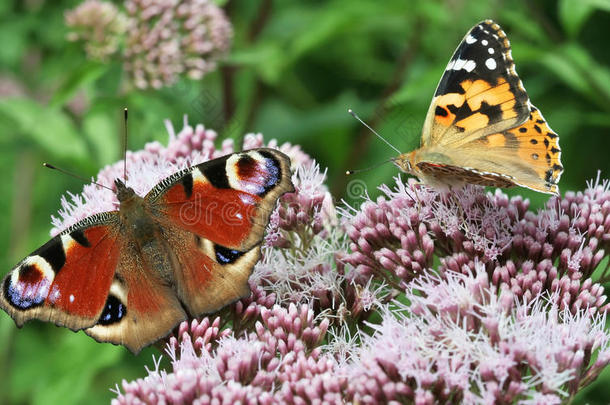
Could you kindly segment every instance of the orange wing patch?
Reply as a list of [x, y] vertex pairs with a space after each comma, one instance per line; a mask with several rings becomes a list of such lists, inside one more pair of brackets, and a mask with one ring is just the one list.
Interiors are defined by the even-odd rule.
[[520, 126], [505, 132], [515, 137], [519, 143], [518, 153], [523, 160], [529, 162], [536, 170], [541, 178], [551, 185], [556, 185], [563, 171], [563, 167], [560, 161], [561, 151], [558, 141], [558, 135], [552, 131], [538, 109], [532, 106], [532, 111], [528, 120]]
[[471, 132], [488, 126], [493, 123], [510, 119], [517, 117], [515, 94], [511, 91], [509, 83], [500, 77], [498, 84], [493, 85], [483, 80], [465, 81], [460, 84], [465, 94], [450, 93], [438, 96], [434, 102], [437, 106], [435, 110], [435, 121], [445, 127], [456, 126], [466, 132]]

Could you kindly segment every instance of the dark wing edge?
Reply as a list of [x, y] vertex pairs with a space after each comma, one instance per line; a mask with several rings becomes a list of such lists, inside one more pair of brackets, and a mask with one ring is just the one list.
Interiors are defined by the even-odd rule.
[[0, 307], [8, 313], [19, 327], [29, 320], [36, 319], [49, 322], [75, 330], [79, 330], [95, 324], [101, 316], [120, 254], [118, 226], [118, 212], [105, 212], [85, 218], [62, 232], [37, 249], [21, 261], [5, 276], [0, 285]]

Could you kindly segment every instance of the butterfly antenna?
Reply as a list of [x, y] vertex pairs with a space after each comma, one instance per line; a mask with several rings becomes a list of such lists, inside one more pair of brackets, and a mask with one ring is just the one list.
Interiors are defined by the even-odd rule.
[[387, 163], [392, 162], [396, 159], [395, 158], [391, 158], [387, 160], [370, 167], [363, 169], [352, 170], [348, 170], [346, 171], [346, 175], [351, 175], [368, 171], [379, 167]]
[[76, 178], [85, 182], [86, 183], [91, 183], [100, 187], [105, 188], [114, 192], [112, 188], [105, 186], [96, 182], [92, 182], [91, 180], [84, 177], [55, 166], [48, 163], [43, 163], [43, 166], [50, 169], [55, 170], [72, 177]]
[[124, 172], [124, 184], [128, 183], [127, 182], [127, 165], [126, 158], [127, 150], [128, 128], [128, 109], [124, 107], [124, 129], [123, 150]]
[[349, 114], [350, 114], [359, 121], [373, 133], [380, 139], [384, 142], [391, 148], [399, 154], [403, 153], [395, 147], [379, 134], [365, 122], [350, 108], [351, 109], [348, 109]]

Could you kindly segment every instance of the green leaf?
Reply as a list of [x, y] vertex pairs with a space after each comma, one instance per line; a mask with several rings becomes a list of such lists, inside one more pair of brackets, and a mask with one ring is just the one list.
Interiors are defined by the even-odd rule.
[[[95, 381], [94, 377], [106, 368], [115, 365], [122, 355], [125, 349], [106, 344], [99, 344], [82, 332], [74, 333], [64, 329], [56, 329], [46, 325], [40, 325], [31, 324], [19, 334], [19, 338], [15, 340], [15, 349], [14, 356], [19, 359], [21, 363], [10, 376], [12, 396], [15, 402], [38, 404], [58, 404], [107, 403], [112, 394], [108, 392], [105, 398], [90, 398], [91, 388]], [[42, 335], [46, 335], [48, 345], [46, 350], [32, 351], [31, 347], [39, 347], [42, 339]], [[41, 363], [47, 366], [41, 368]]]
[[28, 46], [27, 35], [27, 29], [29, 29], [30, 19], [26, 18], [18, 18], [13, 15], [12, 21], [3, 20], [2, 24], [0, 24], [0, 40], [2, 44], [0, 47], [0, 65], [2, 65], [4, 70], [8, 66], [18, 66]]
[[60, 110], [43, 106], [29, 99], [13, 98], [0, 100], [0, 137], [16, 140], [27, 139], [35, 143], [56, 159], [65, 159], [82, 160], [87, 157], [87, 150], [84, 142], [65, 113]]
[[71, 99], [76, 92], [85, 85], [93, 82], [108, 70], [108, 64], [102, 64], [98, 62], [88, 61], [69, 73], [66, 79], [55, 93], [50, 103], [50, 107], [57, 107], [61, 106]]
[[115, 161], [120, 157], [119, 148], [119, 137], [115, 123], [114, 117], [109, 116], [107, 112], [101, 111], [97, 111], [91, 113], [86, 116], [83, 122], [83, 127], [84, 133], [93, 148], [93, 153], [96, 157], [97, 162], [101, 165], [109, 164]]
[[607, 109], [610, 98], [610, 69], [598, 63], [589, 53], [586, 49], [576, 43], [570, 43], [544, 55], [540, 60], [542, 63], [568, 85], [590, 99], [598, 104], [602, 109]]
[[586, 0], [560, 0], [559, 5], [559, 16], [565, 30], [569, 36], [573, 38], [577, 36], [581, 28], [594, 11], [594, 8], [590, 2]]

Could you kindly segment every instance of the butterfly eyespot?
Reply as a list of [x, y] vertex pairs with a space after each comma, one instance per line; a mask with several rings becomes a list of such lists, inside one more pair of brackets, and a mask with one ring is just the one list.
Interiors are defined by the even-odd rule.
[[531, 155], [532, 159], [537, 160], [539, 157], [540, 156], [536, 153], [532, 153]]
[[108, 325], [120, 322], [126, 315], [127, 311], [126, 306], [114, 295], [110, 294], [108, 297], [101, 315], [97, 323], [100, 325]]
[[249, 151], [231, 156], [227, 161], [226, 166], [226, 175], [228, 183], [233, 189], [242, 191], [260, 197], [264, 197], [269, 192], [276, 187], [282, 178], [282, 172], [281, 165], [273, 153], [263, 150], [257, 151]]
[[54, 273], [48, 264], [43, 259], [38, 256], [27, 258], [18, 270], [15, 270], [11, 276], [5, 279], [3, 288], [4, 298], [14, 307], [23, 310], [28, 309], [43, 304], [49, 293], [54, 277]]
[[237, 170], [237, 175], [239, 179], [246, 179], [250, 178], [255, 175], [257, 170], [258, 170], [258, 166], [257, 161], [248, 154], [243, 154], [245, 155], [241, 155], [236, 164]]
[[240, 251], [226, 248], [219, 245], [215, 245], [214, 250], [215, 248], [215, 253], [217, 261], [222, 265], [231, 264], [238, 260], [244, 253]]

